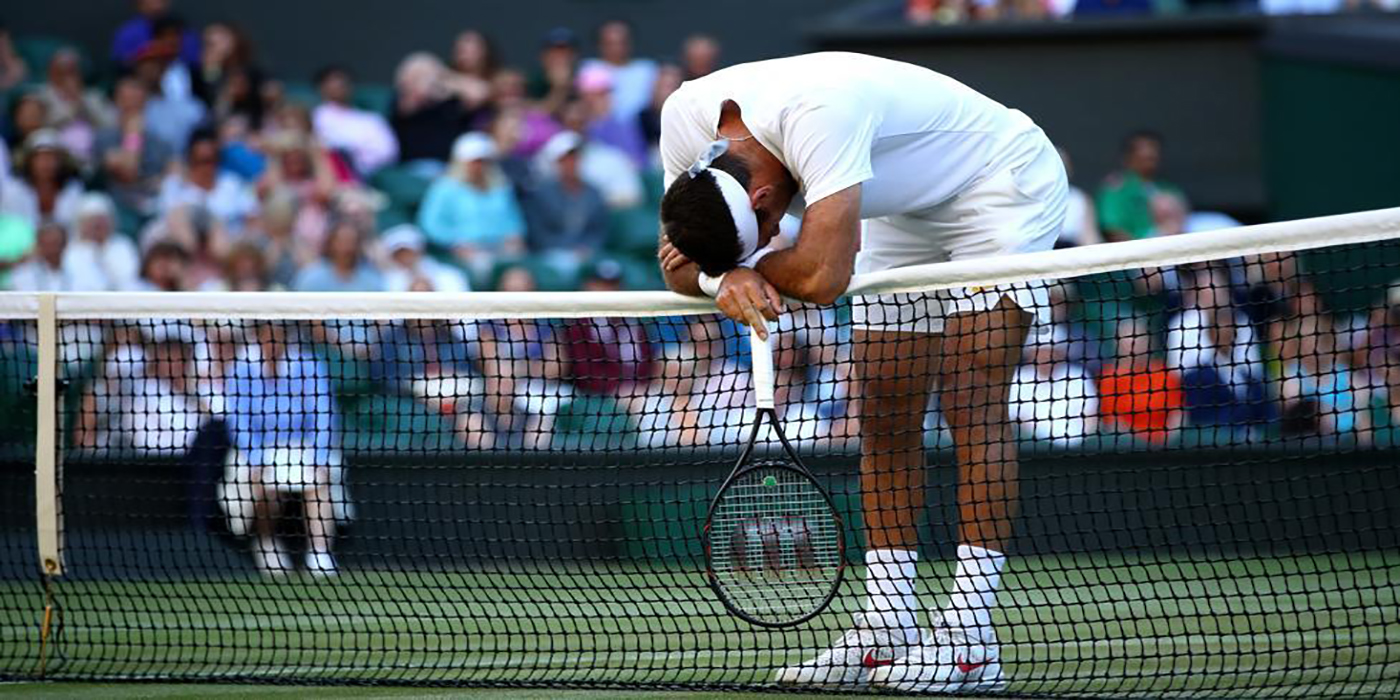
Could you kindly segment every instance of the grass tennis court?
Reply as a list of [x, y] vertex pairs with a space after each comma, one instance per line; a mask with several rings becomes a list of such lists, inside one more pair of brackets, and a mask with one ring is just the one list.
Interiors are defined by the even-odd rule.
[[[614, 682], [743, 686], [765, 683], [773, 666], [798, 660], [802, 649], [826, 644], [828, 632], [754, 630], [724, 614], [695, 570], [615, 564], [593, 567], [522, 564], [474, 573], [353, 571], [328, 583], [298, 580], [73, 581], [58, 584], [64, 613], [60, 663], [50, 662], [53, 678], [73, 674], [170, 680], [182, 677], [441, 684], [553, 680], [582, 685]], [[1340, 695], [1385, 696], [1400, 693], [1400, 552], [1239, 559], [1220, 555], [1025, 557], [1012, 560], [1002, 612], [1003, 655], [1014, 675], [1010, 694], [1097, 692], [1150, 697], [1173, 691], [1202, 690], [1289, 697]], [[36, 627], [4, 627], [0, 655], [14, 671], [18, 660], [35, 658]], [[841, 629], [842, 601], [858, 599], [850, 572], [847, 594], [811, 630]], [[0, 586], [0, 595], [24, 597], [42, 605], [32, 583]], [[922, 580], [944, 581], [942, 567], [926, 566]], [[148, 687], [117, 685], [122, 692]], [[63, 692], [61, 683], [42, 691]]]

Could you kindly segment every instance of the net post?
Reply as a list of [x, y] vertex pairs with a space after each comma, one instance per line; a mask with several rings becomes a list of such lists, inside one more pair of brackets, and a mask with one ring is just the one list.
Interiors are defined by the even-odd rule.
[[[755, 326], [750, 329], [750, 345], [752, 361], [752, 372], [757, 408], [762, 409], [773, 409], [775, 405], [774, 392], [775, 376], [771, 343], [771, 335], [767, 337], [759, 337], [760, 328]], [[763, 321], [763, 332], [767, 334], [767, 322]]]
[[60, 499], [60, 472], [59, 447], [60, 419], [58, 405], [56, 298], [52, 293], [39, 294], [37, 320], [38, 342], [37, 354], [35, 468], [35, 495], [36, 529], [40, 571], [46, 577], [61, 576], [64, 572], [62, 553], [62, 511]]

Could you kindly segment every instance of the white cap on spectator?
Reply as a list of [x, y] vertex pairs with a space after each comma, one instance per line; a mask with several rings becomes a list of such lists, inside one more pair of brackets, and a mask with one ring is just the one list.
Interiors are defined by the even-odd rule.
[[115, 218], [115, 208], [110, 197], [100, 192], [88, 192], [79, 199], [76, 209], [76, 220], [80, 222], [96, 216], [105, 216], [109, 218]]
[[495, 158], [497, 153], [494, 141], [488, 136], [480, 132], [468, 132], [458, 137], [452, 146], [452, 161], [457, 162], [467, 162]]
[[540, 158], [551, 164], [555, 163], [564, 156], [581, 148], [583, 144], [583, 139], [578, 133], [571, 131], [563, 131], [550, 138], [540, 150]]
[[409, 224], [401, 224], [388, 229], [381, 238], [382, 244], [386, 252], [392, 254], [401, 249], [410, 249], [420, 253], [424, 250], [426, 243], [424, 235], [416, 226]]

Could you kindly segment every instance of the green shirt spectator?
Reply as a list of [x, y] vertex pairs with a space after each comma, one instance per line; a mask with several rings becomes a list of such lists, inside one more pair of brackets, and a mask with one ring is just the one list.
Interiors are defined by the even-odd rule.
[[1105, 240], [1111, 242], [1148, 238], [1159, 234], [1153, 201], [1163, 194], [1183, 203], [1186, 199], [1178, 188], [1157, 178], [1161, 160], [1162, 140], [1159, 135], [1144, 130], [1130, 134], [1124, 141], [1122, 149], [1122, 169], [1108, 176], [1096, 194], [1096, 210], [1100, 228]]
[[0, 211], [0, 289], [9, 289], [9, 272], [17, 264], [33, 249], [36, 239], [35, 229], [23, 218]]

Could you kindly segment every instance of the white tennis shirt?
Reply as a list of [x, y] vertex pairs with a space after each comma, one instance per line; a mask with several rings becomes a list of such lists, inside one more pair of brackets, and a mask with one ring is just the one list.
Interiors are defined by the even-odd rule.
[[667, 186], [692, 164], [707, 145], [716, 139], [722, 103], [732, 99], [741, 109], [743, 121], [761, 144], [783, 163], [798, 183], [800, 194], [789, 211], [799, 215], [805, 206], [858, 183], [863, 183], [860, 215], [863, 219], [914, 213], [943, 203], [978, 183], [982, 178], [1043, 144], [1039, 130], [1029, 118], [942, 74], [914, 65], [861, 54], [824, 52], [738, 65], [683, 84], [663, 105], [660, 148]]

